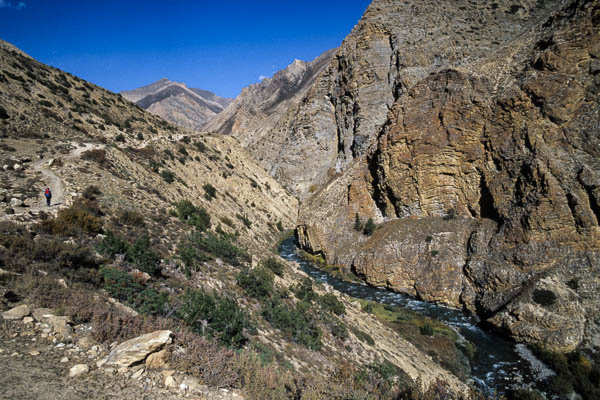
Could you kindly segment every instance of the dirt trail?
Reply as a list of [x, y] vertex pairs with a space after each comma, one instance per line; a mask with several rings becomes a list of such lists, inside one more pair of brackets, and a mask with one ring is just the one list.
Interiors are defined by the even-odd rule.
[[[36, 162], [31, 165], [32, 171], [39, 172], [43, 175], [45, 187], [49, 187], [52, 192], [51, 208], [65, 204], [65, 185], [62, 179], [53, 172], [48, 164], [50, 160], [46, 159], [42, 159]], [[105, 145], [87, 143], [82, 146], [76, 148], [63, 158], [63, 161], [72, 160], [79, 157], [85, 151], [96, 149], [101, 149], [105, 147]], [[35, 212], [43, 210], [47, 212], [46, 200], [42, 192], [37, 204], [25, 209], [27, 211]]]

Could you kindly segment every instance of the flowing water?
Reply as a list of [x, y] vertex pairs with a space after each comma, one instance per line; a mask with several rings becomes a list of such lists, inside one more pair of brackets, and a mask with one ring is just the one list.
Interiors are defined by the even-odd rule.
[[428, 317], [439, 320], [452, 327], [466, 340], [476, 346], [477, 350], [471, 364], [471, 377], [476, 385], [489, 394], [505, 392], [508, 387], [514, 385], [534, 386], [542, 380], [553, 373], [538, 360], [534, 356], [526, 346], [513, 343], [482, 329], [478, 326], [476, 318], [460, 311], [442, 306], [417, 300], [405, 295], [361, 284], [347, 282], [336, 278], [318, 269], [300, 256], [295, 238], [291, 237], [283, 242], [278, 249], [280, 254], [284, 259], [298, 263], [303, 271], [314, 279], [327, 284], [339, 291], [353, 297], [407, 308]]

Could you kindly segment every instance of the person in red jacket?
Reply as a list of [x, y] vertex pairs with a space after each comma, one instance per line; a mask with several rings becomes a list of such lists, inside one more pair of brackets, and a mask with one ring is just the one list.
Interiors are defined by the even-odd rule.
[[51, 200], [52, 194], [49, 188], [47, 187], [44, 194], [46, 198], [47, 207], [51, 205]]

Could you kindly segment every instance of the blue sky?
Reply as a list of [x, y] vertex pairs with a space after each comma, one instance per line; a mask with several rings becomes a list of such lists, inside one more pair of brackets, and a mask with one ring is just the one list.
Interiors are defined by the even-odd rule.
[[293, 1], [286, 0], [248, 1], [227, 0], [217, 1], [183, 1], [125, 0], [115, 1], [67, 0], [0, 0], [0, 38], [12, 43], [39, 61], [67, 71], [115, 92], [131, 89], [151, 83], [163, 77], [185, 82], [190, 86], [212, 91], [222, 96], [235, 97], [244, 86], [257, 82], [261, 75], [268, 76], [288, 65], [295, 58], [307, 61], [313, 59], [326, 50], [339, 46], [366, 9], [371, 0], [315, 0]]

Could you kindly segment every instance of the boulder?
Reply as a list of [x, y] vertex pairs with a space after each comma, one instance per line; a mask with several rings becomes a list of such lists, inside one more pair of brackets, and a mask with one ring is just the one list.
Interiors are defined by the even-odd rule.
[[46, 308], [37, 308], [32, 311], [32, 315], [34, 319], [38, 322], [43, 322], [44, 320], [44, 316], [47, 316], [54, 315], [54, 311], [52, 309]]
[[172, 332], [167, 330], [157, 331], [134, 338], [123, 343], [113, 349], [107, 357], [106, 365], [122, 367], [128, 367], [132, 365], [143, 361], [151, 354], [163, 348], [164, 345], [171, 342], [171, 336]]
[[84, 364], [78, 364], [74, 366], [69, 370], [69, 377], [75, 377], [89, 372], [89, 366]]
[[73, 332], [71, 325], [70, 327], [71, 322], [69, 317], [65, 316], [45, 315], [44, 317], [44, 321], [49, 324], [52, 328], [60, 337], [65, 338], [70, 337]]
[[165, 349], [156, 352], [151, 354], [147, 357], [145, 364], [148, 369], [162, 369], [167, 367], [167, 363], [169, 358], [169, 352]]
[[3, 313], [2, 312], [3, 319], [8, 320], [18, 320], [29, 315], [30, 313], [29, 307], [25, 304], [22, 304], [7, 311]]
[[24, 167], [20, 164], [16, 163], [13, 165], [13, 169], [16, 171], [21, 171], [23, 168]]
[[19, 207], [23, 205], [23, 201], [19, 199], [13, 197], [10, 201], [10, 206], [13, 207]]

